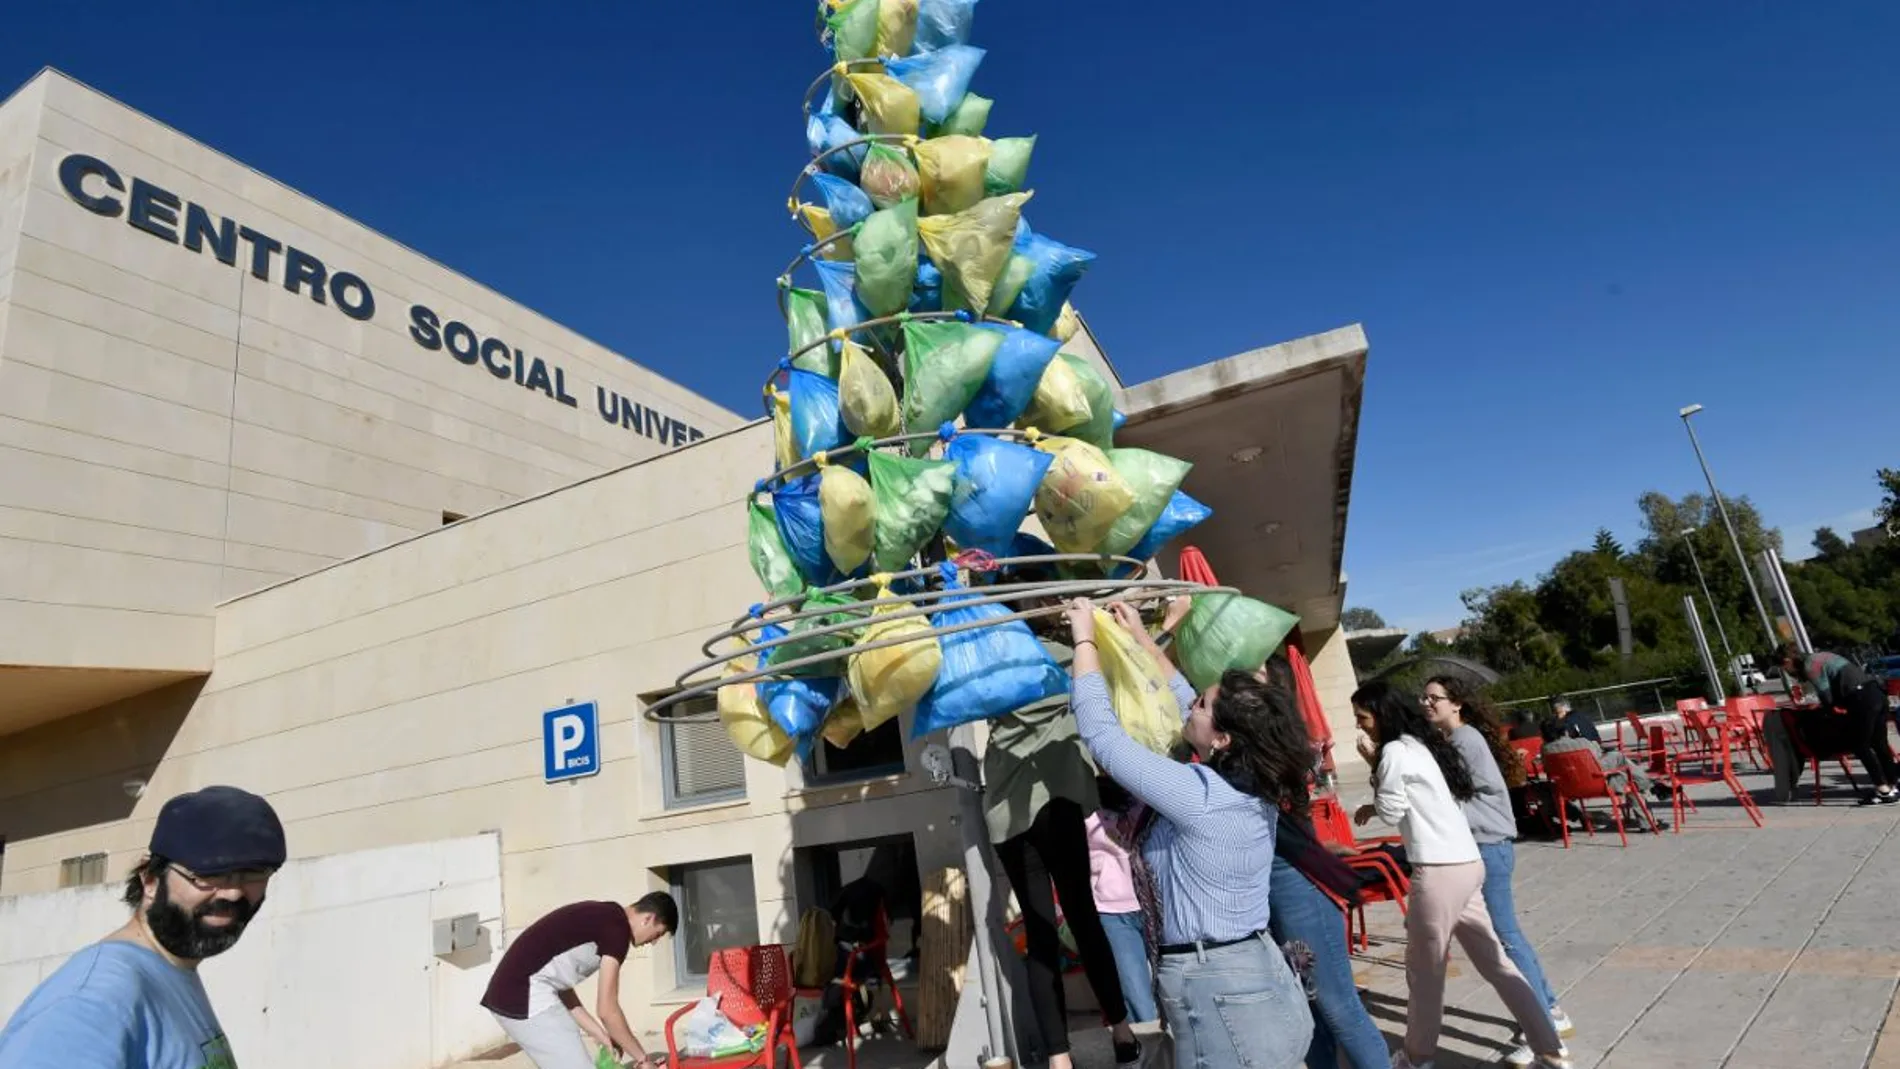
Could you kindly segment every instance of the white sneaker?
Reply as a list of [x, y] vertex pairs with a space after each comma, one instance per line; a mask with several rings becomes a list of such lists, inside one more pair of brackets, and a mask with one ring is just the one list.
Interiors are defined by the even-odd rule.
[[1561, 1046], [1557, 1055], [1540, 1058], [1528, 1044], [1521, 1044], [1507, 1054], [1504, 1060], [1506, 1064], [1516, 1067], [1544, 1066], [1553, 1069], [1570, 1069], [1571, 1063], [1567, 1046]]
[[1550, 1012], [1551, 1019], [1560, 1037], [1566, 1039], [1575, 1035], [1576, 1029], [1573, 1023], [1566, 1013], [1561, 1008], [1553, 1008]]
[[1391, 1069], [1433, 1069], [1434, 1062], [1430, 1060], [1422, 1062], [1413, 1062], [1402, 1046], [1392, 1051], [1391, 1062]]

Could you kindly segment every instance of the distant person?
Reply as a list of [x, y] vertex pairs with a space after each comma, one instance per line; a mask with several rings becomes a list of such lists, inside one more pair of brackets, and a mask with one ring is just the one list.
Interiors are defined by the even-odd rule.
[[[1572, 751], [1586, 751], [1592, 754], [1610, 786], [1620, 792], [1633, 785], [1635, 789], [1648, 793], [1659, 801], [1670, 801], [1672, 796], [1668, 787], [1654, 782], [1644, 768], [1629, 761], [1626, 755], [1618, 750], [1604, 750], [1595, 742], [1567, 734], [1559, 721], [1547, 721], [1544, 728], [1545, 744], [1542, 751], [1545, 756]], [[1624, 810], [1629, 827], [1650, 831], [1650, 825], [1633, 804], [1627, 804]], [[1668, 823], [1658, 818], [1654, 827], [1666, 831]], [[1581, 822], [1585, 817], [1579, 806], [1574, 811], [1574, 818]]]
[[1512, 711], [1508, 737], [1512, 741], [1541, 737], [1539, 718], [1530, 710], [1522, 708]]
[[1776, 655], [1785, 676], [1804, 680], [1814, 689], [1823, 709], [1836, 709], [1848, 719], [1846, 737], [1876, 789], [1861, 803], [1881, 805], [1900, 802], [1900, 791], [1896, 791], [1896, 773], [1887, 737], [1887, 702], [1883, 686], [1859, 665], [1837, 654], [1820, 650], [1806, 655], [1794, 643], [1783, 643]]
[[[236, 1060], [198, 974], [199, 963], [233, 947], [264, 903], [269, 880], [287, 859], [284, 831], [275, 811], [263, 798], [232, 786], [214, 786], [171, 798], [160, 811], [146, 855], [127, 879], [122, 900], [134, 913], [123, 927], [72, 956], [25, 999], [0, 1034], [0, 1064], [10, 1069], [232, 1069]], [[257, 1065], [267, 1060], [268, 1051], [254, 1053]]]
[[1589, 717], [1575, 710], [1568, 699], [1560, 697], [1553, 702], [1553, 716], [1563, 728], [1568, 736], [1587, 740], [1601, 747], [1602, 740], [1594, 718]]
[[[620, 1056], [633, 1055], [635, 1065], [664, 1063], [666, 1055], [649, 1056], [635, 1036], [619, 1003], [620, 976], [631, 948], [650, 944], [677, 930], [679, 916], [676, 901], [666, 892], [651, 892], [628, 907], [612, 901], [584, 901], [561, 907], [537, 920], [515, 936], [495, 968], [481, 1003], [538, 1069], [594, 1069], [595, 1059], [582, 1040], [583, 1033]], [[596, 1015], [583, 1008], [573, 989], [598, 972]]]

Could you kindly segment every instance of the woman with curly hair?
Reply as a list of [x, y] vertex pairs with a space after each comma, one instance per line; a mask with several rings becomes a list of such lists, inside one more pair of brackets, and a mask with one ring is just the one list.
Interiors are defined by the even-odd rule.
[[1351, 697], [1357, 726], [1364, 735], [1360, 751], [1374, 770], [1375, 802], [1360, 808], [1355, 819], [1362, 826], [1376, 816], [1397, 827], [1412, 867], [1406, 922], [1406, 965], [1409, 999], [1405, 1039], [1392, 1061], [1393, 1069], [1429, 1069], [1438, 1045], [1450, 944], [1455, 937], [1481, 976], [1494, 988], [1528, 1039], [1533, 1065], [1562, 1068], [1572, 1065], [1543, 1002], [1505, 952], [1494, 929], [1482, 895], [1486, 867], [1460, 804], [1478, 794], [1471, 772], [1450, 738], [1427, 721], [1419, 705], [1385, 682], [1375, 682], [1360, 688]]
[[1210, 1069], [1290, 1069], [1303, 1064], [1314, 1026], [1303, 986], [1268, 933], [1271, 890], [1262, 876], [1272, 868], [1280, 812], [1305, 812], [1311, 752], [1298, 716], [1273, 716], [1269, 687], [1248, 673], [1230, 672], [1198, 698], [1154, 643], [1131, 606], [1112, 606], [1116, 619], [1170, 675], [1170, 686], [1185, 717], [1182, 731], [1201, 763], [1184, 764], [1150, 751], [1127, 735], [1117, 719], [1096, 651], [1094, 606], [1083, 598], [1068, 607], [1074, 647], [1072, 706], [1080, 732], [1100, 769], [1148, 806], [1156, 816], [1140, 847], [1154, 878], [1163, 917], [1157, 977], [1164, 1016], [1174, 1040], [1176, 1064]]

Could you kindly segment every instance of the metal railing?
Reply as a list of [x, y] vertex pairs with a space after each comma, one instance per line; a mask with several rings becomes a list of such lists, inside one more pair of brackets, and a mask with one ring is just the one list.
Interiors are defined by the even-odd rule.
[[1559, 699], [1568, 700], [1574, 708], [1591, 714], [1598, 724], [1622, 721], [1631, 711], [1643, 716], [1674, 713], [1677, 698], [1701, 696], [1700, 683], [1692, 677], [1665, 676], [1610, 686], [1495, 702], [1496, 709], [1507, 716], [1520, 709], [1528, 709], [1541, 718], [1553, 714], [1552, 703]]

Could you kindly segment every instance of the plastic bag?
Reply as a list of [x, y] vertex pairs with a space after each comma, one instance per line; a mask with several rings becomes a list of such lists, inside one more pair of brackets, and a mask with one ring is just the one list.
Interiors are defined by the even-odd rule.
[[920, 259], [909, 308], [913, 312], [942, 310], [942, 275], [940, 270], [927, 259]]
[[753, 570], [771, 599], [775, 600], [796, 595], [805, 588], [796, 564], [783, 542], [772, 511], [755, 499], [748, 502], [748, 552]]
[[1081, 324], [1079, 314], [1071, 303], [1065, 302], [1054, 326], [1050, 329], [1049, 333], [1060, 341], [1066, 343], [1080, 330]]
[[937, 630], [980, 621], [995, 622], [939, 637], [942, 664], [934, 684], [918, 705], [912, 733], [914, 738], [967, 723], [993, 718], [1068, 691], [1068, 679], [1021, 620], [998, 620], [1011, 614], [1009, 609], [996, 603], [974, 605], [953, 603], [930, 617]]
[[986, 167], [984, 182], [986, 195], [994, 196], [1018, 191], [1023, 188], [1037, 138], [1032, 135], [1027, 137], [1005, 138], [994, 141]]
[[814, 346], [827, 332], [825, 296], [818, 291], [791, 287], [786, 293], [785, 308], [788, 332], [788, 352], [801, 354], [793, 357], [793, 367], [836, 378], [837, 359], [830, 346]]
[[979, 313], [987, 307], [992, 287], [1007, 258], [1023, 205], [1031, 198], [1030, 193], [1017, 193], [983, 200], [970, 209], [952, 215], [928, 216], [919, 221], [920, 237], [930, 257], [945, 275], [945, 310], [952, 308], [952, 292], [957, 296], [955, 306]]
[[864, 730], [872, 730], [915, 706], [930, 691], [940, 672], [943, 654], [925, 616], [913, 616], [902, 619], [878, 619], [912, 607], [908, 603], [883, 600], [889, 591], [880, 590], [880, 603], [873, 607], [872, 619], [859, 640], [859, 646], [912, 636], [915, 640], [883, 648], [851, 653], [846, 673], [850, 692], [855, 698]]
[[841, 580], [825, 551], [817, 476], [811, 475], [784, 481], [772, 491], [773, 515], [782, 543], [805, 581], [813, 586], [826, 586]]
[[993, 286], [988, 306], [988, 315], [999, 318], [1007, 318], [1005, 314], [1018, 297], [1034, 272], [1035, 264], [1020, 253], [1012, 251]]
[[908, 87], [883, 72], [852, 72], [845, 74], [845, 79], [860, 101], [866, 133], [889, 135], [917, 135], [921, 117], [918, 96]]
[[949, 135], [918, 143], [914, 149], [918, 164], [924, 213], [931, 215], [948, 215], [971, 208], [984, 199], [984, 175], [992, 144], [981, 137]]
[[[712, 1058], [735, 1047], [744, 1050], [748, 1044], [747, 1036], [718, 1010], [716, 997], [701, 998], [688, 1014], [676, 1024], [674, 1035], [679, 1052], [687, 1057]], [[875, 0], [855, 0], [859, 3], [875, 3]]]
[[861, 347], [848, 341], [843, 346], [838, 385], [842, 421], [851, 434], [878, 438], [897, 434], [901, 427], [899, 405], [896, 393], [884, 371]]
[[1254, 671], [1261, 666], [1297, 624], [1299, 618], [1274, 606], [1236, 594], [1214, 593], [1195, 595], [1190, 610], [1179, 626], [1174, 646], [1184, 676], [1199, 691], [1217, 683], [1222, 673], [1228, 670]]
[[798, 216], [813, 236], [814, 249], [812, 254], [815, 258], [830, 260], [851, 260], [854, 256], [852, 238], [849, 233], [838, 235], [838, 227], [828, 209], [810, 204], [800, 203], [798, 207]]
[[1088, 393], [1074, 367], [1058, 357], [1048, 364], [1032, 395], [1031, 401], [1018, 421], [1020, 426], [1055, 432], [1066, 432], [1069, 428], [1086, 424], [1092, 413]]
[[[721, 723], [735, 747], [748, 756], [781, 767], [787, 763], [795, 750], [793, 740], [773, 722], [754, 681], [721, 686], [715, 695]], [[756, 665], [756, 657], [747, 657], [728, 662], [721, 672], [724, 677], [732, 677], [751, 671]]]
[[851, 436], [841, 419], [838, 383], [815, 373], [794, 368], [789, 371], [790, 414], [794, 441], [801, 458], [809, 458], [821, 451], [833, 449], [850, 440]]
[[781, 470], [794, 464], [800, 459], [792, 429], [789, 397], [774, 386], [769, 388], [767, 404], [773, 426], [774, 438], [774, 456], [776, 468]]
[[875, 212], [866, 219], [854, 238], [856, 253], [856, 291], [860, 304], [873, 316], [886, 316], [905, 310], [911, 297], [919, 254], [917, 201], [906, 200], [893, 207]]
[[908, 54], [913, 47], [918, 18], [918, 0], [881, 0], [879, 7], [876, 41], [876, 54], [903, 56]]
[[827, 27], [832, 36], [832, 46], [835, 59], [841, 62], [869, 58], [876, 55], [880, 0], [851, 0], [841, 6], [827, 18]]
[[988, 376], [964, 412], [966, 424], [971, 427], [1006, 428], [1025, 411], [1060, 344], [1051, 338], [1019, 328], [987, 324], [983, 329], [994, 330], [1002, 334], [1002, 340], [993, 358]]
[[1107, 459], [1133, 492], [1133, 504], [1114, 522], [1097, 551], [1106, 554], [1122, 556], [1138, 544], [1159, 518], [1193, 466], [1188, 462], [1147, 450], [1135, 448], [1117, 448], [1106, 452]]
[[847, 748], [866, 730], [861, 709], [854, 696], [847, 691], [841, 691], [841, 696], [825, 718], [820, 729], [820, 736], [831, 747], [842, 750]]
[[[855, 640], [857, 629], [846, 627], [818, 634], [806, 634], [820, 629], [859, 622], [866, 616], [863, 612], [850, 610], [858, 601], [851, 593], [821, 593], [807, 598], [797, 607], [801, 613], [815, 613], [793, 623], [788, 631], [781, 629], [778, 636], [791, 639], [768, 651], [765, 660], [767, 667], [776, 668], [800, 660], [847, 649]], [[836, 676], [841, 671], [839, 662], [834, 660], [788, 669], [789, 675], [797, 678]]]
[[905, 571], [911, 558], [943, 527], [954, 489], [956, 466], [950, 462], [915, 459], [874, 451], [869, 456], [869, 482], [875, 501], [873, 563], [879, 572]]
[[1114, 710], [1123, 730], [1137, 742], [1154, 753], [1166, 755], [1180, 738], [1182, 722], [1181, 711], [1169, 685], [1169, 675], [1144, 647], [1106, 612], [1098, 608], [1093, 613], [1099, 658]]
[[[1138, 543], [1124, 555], [1144, 561], [1154, 558], [1167, 543], [1211, 516], [1213, 510], [1178, 489], [1172, 496], [1160, 516]], [[1135, 569], [1124, 567], [1129, 573]]]
[[[1002, 338], [1000, 334], [958, 321], [912, 321], [903, 324], [905, 340], [905, 384], [903, 410], [905, 429], [914, 432], [930, 431], [957, 418], [982, 386]], [[913, 452], [928, 450], [929, 441], [912, 442]]]
[[1004, 314], [1029, 329], [1041, 333], [1050, 333], [1057, 323], [1069, 297], [1096, 257], [1092, 252], [1069, 246], [1029, 230], [1025, 226], [1012, 247], [1013, 257], [1020, 257], [1028, 262], [1029, 269], [1016, 297]]
[[828, 318], [832, 328], [850, 330], [871, 317], [856, 296], [856, 273], [854, 264], [820, 260], [812, 263], [819, 277], [826, 297]]
[[1051, 541], [1063, 553], [1093, 553], [1115, 523], [1132, 505], [1135, 495], [1099, 449], [1076, 438], [1054, 437], [1041, 439], [1036, 445], [1054, 458], [1036, 494], [1036, 513]]
[[1089, 402], [1090, 416], [1084, 423], [1064, 429], [1068, 435], [1085, 441], [1101, 449], [1110, 448], [1113, 438], [1114, 388], [1093, 363], [1074, 353], [1058, 353], [1057, 361], [1068, 365], [1074, 372]]
[[[758, 687], [760, 699], [765, 705], [772, 722], [793, 741], [794, 752], [801, 756], [808, 754], [825, 715], [834, 703], [840, 684], [840, 679], [834, 676], [760, 681]], [[770, 625], [761, 630], [761, 639], [784, 637], [783, 629]]]
[[849, 575], [863, 565], [871, 553], [873, 533], [873, 498], [869, 483], [854, 470], [829, 463], [824, 454], [816, 454], [820, 480], [819, 496], [822, 515], [823, 537], [827, 555], [840, 572]]
[[887, 61], [886, 68], [888, 75], [907, 87], [916, 95], [922, 116], [932, 123], [946, 122], [965, 95], [976, 71], [985, 56], [985, 50], [964, 44], [957, 44], [909, 57]]
[[834, 114], [814, 113], [808, 118], [806, 131], [809, 150], [824, 170], [848, 179], [855, 179], [865, 158], [866, 146], [861, 144], [839, 151], [830, 151], [860, 139], [862, 135], [845, 120]]
[[860, 185], [872, 204], [879, 209], [890, 208], [904, 201], [920, 195], [920, 176], [907, 153], [880, 143], [870, 146], [861, 169]]
[[963, 549], [979, 549], [997, 556], [1007, 556], [1054, 458], [1049, 453], [986, 435], [960, 434], [950, 441], [945, 456], [957, 466], [949, 511], [943, 528]]
[[[874, 209], [868, 196], [854, 183], [830, 174], [820, 173], [812, 175], [810, 179], [819, 191], [825, 203], [825, 209], [834, 228], [848, 229], [855, 226], [869, 216]], [[819, 239], [828, 235], [815, 234]]]
[[968, 43], [977, 0], [919, 0], [919, 9], [913, 47], [919, 52], [931, 51], [951, 45]]
[[934, 129], [934, 136], [960, 135], [981, 136], [993, 106], [994, 100], [972, 93], [966, 93], [947, 118]]

